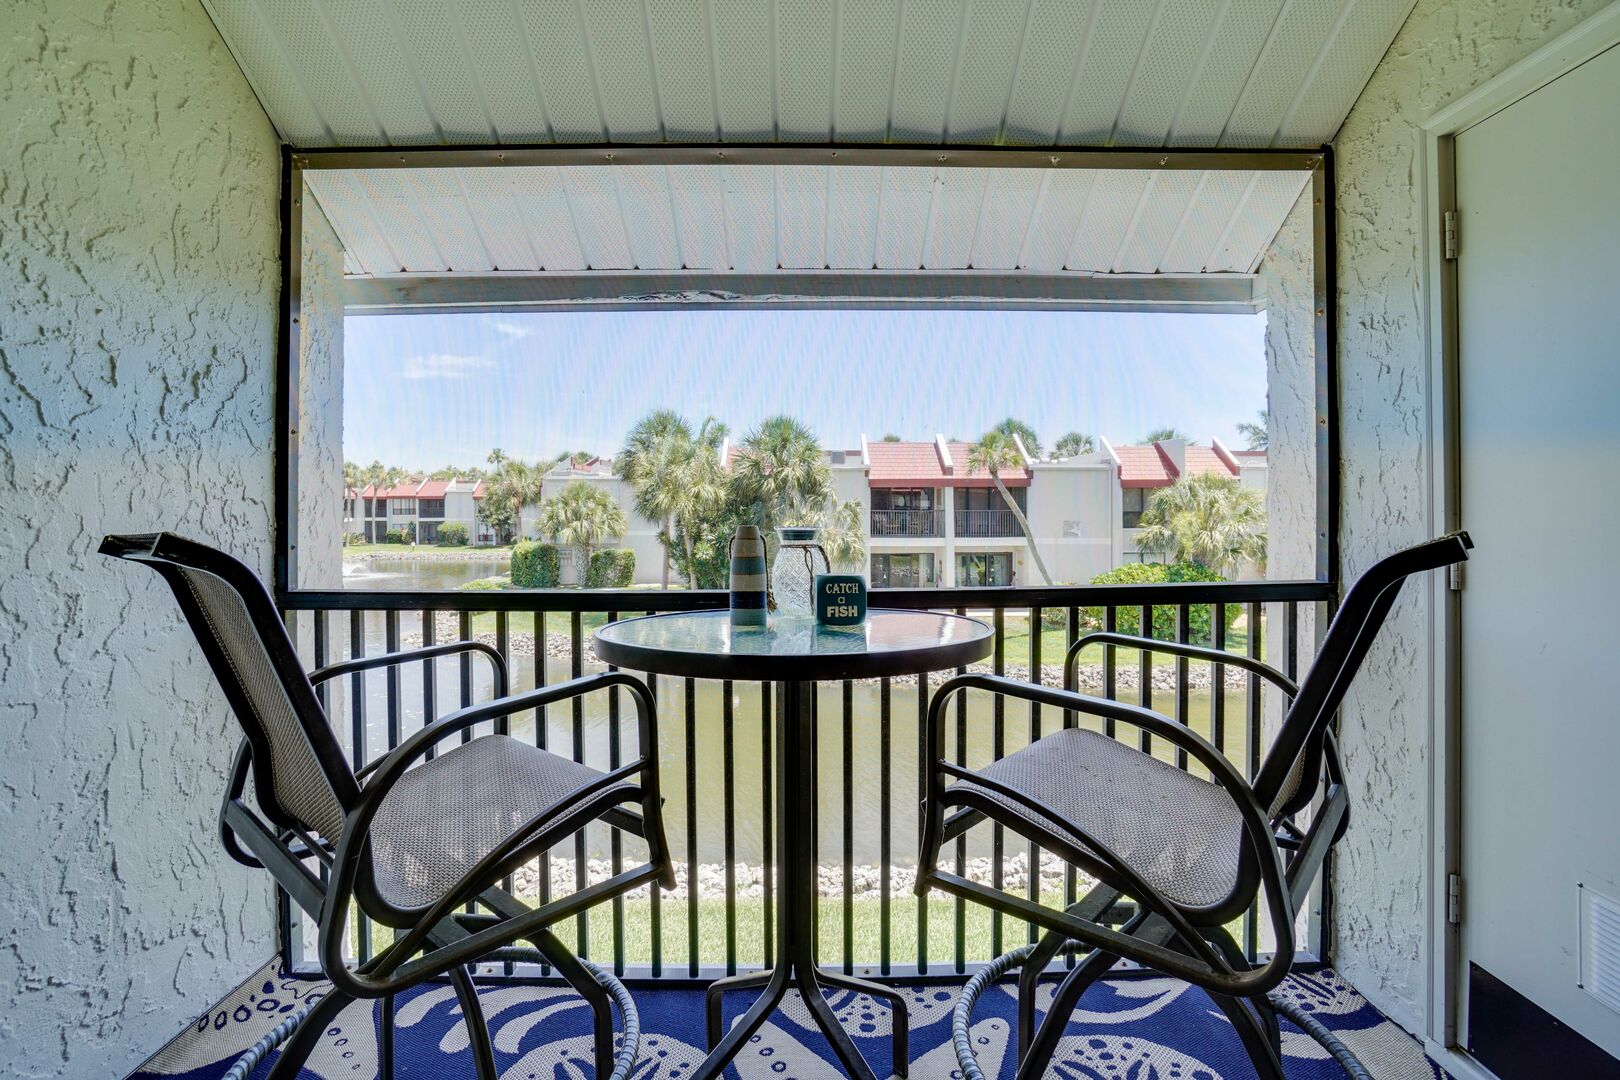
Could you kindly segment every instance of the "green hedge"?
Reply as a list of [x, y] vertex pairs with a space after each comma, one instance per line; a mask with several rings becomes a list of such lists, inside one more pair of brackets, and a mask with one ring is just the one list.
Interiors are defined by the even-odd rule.
[[561, 558], [556, 546], [532, 541], [523, 541], [514, 547], [510, 561], [512, 587], [521, 589], [536, 588], [556, 588], [560, 583]]
[[[1092, 578], [1092, 584], [1153, 584], [1183, 582], [1222, 582], [1226, 578], [1198, 564], [1183, 562], [1173, 564], [1131, 563]], [[1189, 610], [1189, 640], [1199, 645], [1213, 642], [1213, 605], [1192, 605]], [[1173, 606], [1155, 606], [1152, 610], [1151, 638], [1173, 642], [1177, 638], [1177, 608]], [[1141, 608], [1119, 608], [1116, 612], [1116, 630], [1122, 634], [1141, 635]], [[1081, 612], [1081, 632], [1101, 629], [1105, 622], [1102, 608], [1083, 608]], [[1226, 627], [1229, 632], [1244, 610], [1242, 604], [1228, 604], [1225, 609]]]
[[608, 588], [625, 588], [633, 584], [635, 568], [635, 553], [628, 549], [609, 549], [592, 553], [587, 570], [586, 587], [591, 589]]
[[458, 523], [447, 523], [440, 526], [437, 533], [437, 545], [442, 546], [466, 546], [469, 541], [469, 530], [465, 525]]
[[411, 543], [414, 533], [414, 529], [395, 528], [386, 530], [384, 537], [384, 543], [403, 544]]

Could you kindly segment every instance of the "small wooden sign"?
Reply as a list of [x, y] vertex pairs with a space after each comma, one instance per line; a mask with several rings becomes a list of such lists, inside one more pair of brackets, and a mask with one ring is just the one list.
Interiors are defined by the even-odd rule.
[[817, 621], [821, 625], [833, 627], [859, 626], [865, 622], [868, 610], [868, 594], [866, 579], [858, 574], [822, 574], [816, 576], [814, 582], [814, 608]]

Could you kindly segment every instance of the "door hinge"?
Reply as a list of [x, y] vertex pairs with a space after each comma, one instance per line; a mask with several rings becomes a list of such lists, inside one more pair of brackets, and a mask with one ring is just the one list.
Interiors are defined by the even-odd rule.
[[1443, 234], [1444, 256], [1445, 260], [1457, 260], [1459, 251], [1459, 229], [1458, 210], [1445, 210], [1443, 217]]
[[1447, 577], [1449, 590], [1456, 592], [1461, 592], [1464, 586], [1464, 563], [1452, 563], [1449, 568]]
[[1461, 920], [1462, 884], [1460, 874], [1453, 873], [1448, 875], [1447, 882], [1447, 922], [1451, 925], [1459, 925]]

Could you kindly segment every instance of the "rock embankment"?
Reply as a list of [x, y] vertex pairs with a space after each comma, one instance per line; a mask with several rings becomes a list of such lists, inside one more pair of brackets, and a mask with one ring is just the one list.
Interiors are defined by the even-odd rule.
[[[1140, 682], [1140, 667], [1133, 656], [1121, 650], [1115, 673], [1115, 685], [1118, 690], [1136, 690]], [[1077, 670], [1078, 689], [1090, 692], [1104, 690], [1104, 669], [1102, 664], [1080, 664]], [[452, 612], [438, 612], [435, 623], [435, 640], [439, 642], [453, 641], [459, 637], [459, 615]], [[547, 632], [545, 644], [546, 655], [553, 660], [569, 660], [573, 656], [570, 635]], [[1213, 666], [1207, 663], [1195, 662], [1188, 665], [1188, 687], [1192, 690], [1210, 690], [1213, 680]], [[1162, 663], [1151, 668], [1151, 688], [1155, 691], [1173, 692], [1176, 688], [1176, 668]], [[513, 629], [508, 635], [510, 653], [517, 656], [534, 656], [536, 639], [531, 632]], [[1224, 673], [1228, 692], [1243, 690], [1247, 684], [1247, 674], [1229, 666]], [[1043, 664], [1041, 681], [1044, 685], [1062, 686], [1062, 664]], [[582, 662], [587, 670], [603, 666], [595, 654], [592, 639], [587, 632], [582, 643], [585, 654]], [[1004, 674], [1015, 680], [1030, 681], [1029, 669], [1022, 665], [1006, 664]], [[420, 634], [410, 634], [402, 639], [403, 648], [417, 647], [423, 642]], [[890, 680], [895, 687], [915, 686], [914, 677], [901, 677]], [[492, 647], [496, 646], [495, 634], [474, 634], [475, 639]], [[968, 668], [971, 672], [986, 673], [993, 671], [990, 663], [979, 663]]]
[[[858, 900], [875, 900], [881, 896], [883, 868], [875, 863], [852, 867], [851, 898]], [[763, 865], [738, 862], [735, 866], [735, 896], [739, 899], [758, 899], [764, 896], [765, 875]], [[724, 863], [702, 863], [697, 866], [698, 897], [704, 899], [724, 899], [727, 895], [726, 868]], [[1028, 894], [1028, 853], [1020, 852], [1006, 857], [1000, 885], [1009, 892]], [[575, 859], [555, 856], [550, 859], [550, 892], [554, 897], [574, 892], [577, 868]], [[1065, 863], [1044, 853], [1040, 861], [1041, 891], [1046, 894], [1062, 892], [1065, 882]], [[819, 867], [819, 896], [842, 900], [844, 889], [842, 866]], [[520, 896], [537, 896], [539, 891], [539, 862], [523, 865], [514, 873], [514, 892]], [[916, 876], [916, 867], [894, 866], [889, 869], [890, 897], [911, 895]], [[995, 883], [992, 859], [985, 857], [966, 860], [966, 877], [987, 886]], [[686, 899], [692, 869], [684, 861], [676, 864], [676, 889], [662, 894], [667, 899]], [[611, 862], [603, 858], [586, 861], [587, 885], [613, 877]], [[1087, 875], [1077, 874], [1078, 889], [1083, 893], [1093, 882]], [[624, 866], [635, 865], [637, 856], [625, 855]]]

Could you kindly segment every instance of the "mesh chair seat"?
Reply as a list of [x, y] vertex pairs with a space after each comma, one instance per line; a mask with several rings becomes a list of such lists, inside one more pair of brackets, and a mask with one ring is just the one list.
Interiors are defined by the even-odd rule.
[[1069, 729], [1054, 733], [976, 772], [1037, 802], [1049, 811], [1040, 814], [990, 789], [961, 780], [947, 788], [947, 800], [957, 801], [968, 792], [991, 804], [990, 817], [1027, 836], [1031, 825], [1084, 857], [1096, 854], [1073, 830], [1080, 830], [1095, 838], [1171, 901], [1190, 907], [1210, 906], [1226, 899], [1235, 887], [1243, 832], [1237, 805], [1222, 788], [1101, 734], [1083, 729]]
[[[391, 904], [404, 909], [420, 908], [439, 899], [491, 850], [538, 817], [544, 826], [575, 808], [569, 795], [604, 775], [600, 771], [502, 735], [487, 735], [457, 747], [407, 771], [381, 802], [370, 831], [374, 878], [380, 895]], [[616, 793], [635, 792], [635, 785], [627, 782], [607, 789]]]

